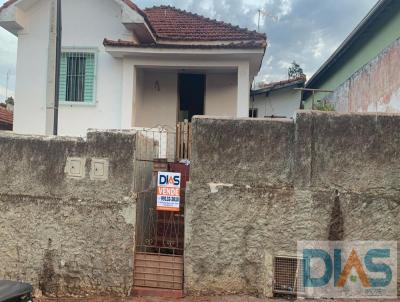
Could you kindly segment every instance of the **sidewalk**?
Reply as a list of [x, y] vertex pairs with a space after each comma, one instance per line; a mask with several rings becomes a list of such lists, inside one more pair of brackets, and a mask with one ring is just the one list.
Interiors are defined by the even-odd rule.
[[400, 298], [396, 299], [383, 300], [379, 299], [340, 299], [336, 300], [332, 299], [317, 300], [309, 299], [302, 299], [294, 300], [278, 298], [274, 299], [260, 299], [252, 297], [246, 296], [226, 296], [222, 297], [187, 297], [180, 299], [169, 298], [149, 297], [139, 297], [117, 298], [110, 297], [88, 298], [46, 298], [34, 299], [34, 302], [293, 302], [297, 301], [304, 302], [348, 302], [352, 301], [363, 302], [396, 302], [400, 301]]
[[[252, 297], [246, 296], [225, 296], [223, 297], [196, 297], [174, 298], [152, 297], [138, 297], [116, 298], [110, 297], [88, 298], [44, 298], [34, 299], [34, 302], [289, 302], [287, 301], [293, 302], [297, 300], [281, 299], [260, 299]], [[299, 301], [305, 301], [304, 299]]]

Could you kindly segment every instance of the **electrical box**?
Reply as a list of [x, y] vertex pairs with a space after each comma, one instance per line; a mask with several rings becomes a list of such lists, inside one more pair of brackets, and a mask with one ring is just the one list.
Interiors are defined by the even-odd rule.
[[65, 174], [66, 172], [68, 178], [78, 179], [82, 179], [85, 178], [86, 170], [85, 172], [86, 158], [68, 157], [67, 160], [65, 168]]
[[99, 180], [103, 181], [108, 180], [109, 172], [109, 160], [105, 158], [102, 159], [98, 158], [92, 158], [91, 161], [91, 167], [90, 176], [91, 180]]

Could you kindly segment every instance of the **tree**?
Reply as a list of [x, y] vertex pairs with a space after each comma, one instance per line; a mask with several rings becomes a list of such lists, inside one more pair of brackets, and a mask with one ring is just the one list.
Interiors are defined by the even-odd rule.
[[5, 104], [10, 105], [14, 105], [14, 101], [13, 97], [9, 97], [5, 100]]
[[288, 78], [290, 79], [301, 78], [305, 77], [305, 75], [302, 68], [301, 68], [299, 64], [297, 64], [294, 60], [291, 65], [288, 69]]

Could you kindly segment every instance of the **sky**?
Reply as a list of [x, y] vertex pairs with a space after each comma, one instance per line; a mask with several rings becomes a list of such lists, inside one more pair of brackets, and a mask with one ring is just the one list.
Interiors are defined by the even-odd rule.
[[[265, 12], [261, 19], [259, 31], [267, 34], [268, 46], [261, 70], [256, 80], [269, 82], [287, 79], [287, 69], [292, 61], [296, 61], [303, 69], [309, 79], [313, 74], [334, 51], [369, 11], [377, 0], [136, 0], [135, 2], [139, 7], [143, 8], [155, 5], [170, 5], [209, 17], [253, 30], [258, 30], [258, 10]], [[4, 99], [7, 75], [9, 70], [9, 94], [15, 90], [15, 71], [17, 44], [17, 38], [0, 28], [0, 101]], [[6, 0], [0, 0], [1, 5]]]

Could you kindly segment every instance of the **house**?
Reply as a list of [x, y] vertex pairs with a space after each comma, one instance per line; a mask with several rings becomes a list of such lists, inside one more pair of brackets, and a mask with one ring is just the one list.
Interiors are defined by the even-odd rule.
[[[250, 84], [260, 68], [267, 44], [265, 35], [168, 6], [153, 7], [142, 10], [129, 0], [62, 0], [62, 51], [60, 67], [59, 105], [59, 133], [63, 135], [85, 135], [88, 128], [121, 128], [165, 126], [174, 127], [178, 121], [189, 119], [194, 115], [211, 115], [241, 117], [248, 117]], [[55, 52], [51, 46], [55, 44], [55, 0], [8, 0], [0, 10], [0, 25], [18, 37], [17, 77], [16, 82], [15, 131], [19, 133], [50, 134], [52, 130], [55, 82], [54, 72]]]
[[1, 106], [0, 107], [0, 130], [13, 130], [13, 112]]
[[306, 80], [305, 77], [301, 77], [282, 81], [269, 83], [262, 85], [257, 89], [251, 90], [251, 103], [249, 113], [249, 117], [281, 117], [292, 118], [296, 110], [300, 110], [302, 91], [295, 88], [303, 88]]
[[316, 107], [321, 101], [331, 103], [338, 112], [400, 112], [400, 106], [400, 60], [400, 0], [380, 0], [365, 17], [332, 55], [307, 82], [306, 87], [309, 91], [305, 91], [303, 97], [306, 108]]

